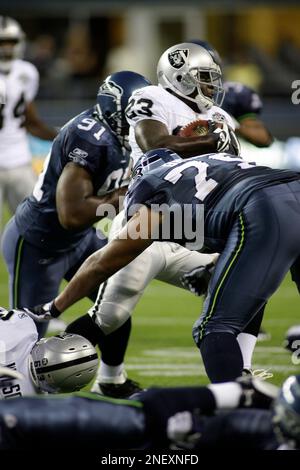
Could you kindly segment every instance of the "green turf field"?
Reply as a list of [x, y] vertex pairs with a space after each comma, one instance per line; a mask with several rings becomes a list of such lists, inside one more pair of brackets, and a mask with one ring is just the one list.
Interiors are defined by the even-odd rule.
[[[132, 335], [126, 358], [127, 371], [129, 376], [140, 383], [145, 387], [152, 385], [190, 385], [203, 384], [208, 383], [198, 351], [192, 340], [191, 333], [192, 326], [201, 309], [202, 301], [191, 294], [155, 280], [151, 284], [134, 312]], [[283, 379], [292, 373], [300, 373], [300, 356], [298, 365], [294, 365], [290, 354], [282, 348], [282, 342], [287, 328], [296, 323], [300, 324], [298, 295], [289, 275], [270, 301], [265, 314], [264, 327], [272, 336], [272, 340], [258, 343], [256, 350], [254, 364], [254, 368], [270, 368], [274, 375], [270, 381], [276, 384], [282, 383]], [[2, 258], [0, 268], [0, 283], [1, 305], [8, 305], [7, 273]], [[85, 299], [67, 311], [62, 317], [68, 322], [77, 316], [86, 312], [87, 307], [92, 304]]]

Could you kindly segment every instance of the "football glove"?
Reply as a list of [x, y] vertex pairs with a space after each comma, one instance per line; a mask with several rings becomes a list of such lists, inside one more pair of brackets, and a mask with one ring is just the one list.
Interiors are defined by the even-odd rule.
[[182, 285], [193, 293], [198, 296], [205, 295], [207, 291], [208, 285], [214, 269], [215, 263], [209, 263], [208, 265], [199, 267], [183, 275], [180, 280], [181, 280]]
[[252, 376], [244, 376], [237, 379], [237, 383], [239, 383], [242, 389], [242, 393], [239, 406], [246, 408], [254, 408], [269, 409], [272, 405], [279, 392], [279, 388], [272, 384], [264, 381], [262, 379], [256, 378]]
[[217, 127], [215, 123], [210, 120], [209, 123], [209, 131], [215, 136], [216, 144], [216, 151], [221, 152], [230, 153], [236, 155], [240, 155], [240, 145], [238, 140], [233, 129], [224, 122], [221, 127]]
[[51, 302], [39, 305], [32, 308], [25, 308], [23, 309], [27, 315], [31, 317], [34, 321], [39, 322], [43, 322], [48, 321], [59, 316], [61, 312], [57, 309], [54, 303], [54, 301], [51, 301]]

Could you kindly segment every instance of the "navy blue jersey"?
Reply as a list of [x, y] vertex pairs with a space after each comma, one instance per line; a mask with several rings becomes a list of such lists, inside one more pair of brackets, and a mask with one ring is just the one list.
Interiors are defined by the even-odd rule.
[[231, 115], [238, 121], [242, 120], [243, 118], [250, 117], [255, 117], [261, 112], [262, 108], [262, 103], [260, 98], [256, 92], [252, 89], [238, 82], [225, 82], [224, 85], [225, 93], [224, 102], [223, 100], [222, 108]]
[[122, 185], [123, 179], [129, 160], [129, 155], [124, 153], [118, 140], [108, 127], [97, 119], [94, 113], [94, 109], [89, 109], [74, 118], [63, 127], [54, 141], [50, 153], [45, 162], [43, 171], [40, 176], [31, 196], [24, 201], [18, 208], [16, 214], [16, 223], [21, 235], [30, 243], [50, 251], [65, 251], [74, 247], [90, 229], [75, 231], [66, 230], [60, 225], [56, 208], [56, 186], [64, 167], [71, 162], [84, 168], [91, 174], [94, 190], [94, 195], [101, 195]]
[[[132, 215], [132, 208], [142, 203], [147, 206], [165, 204], [169, 206], [180, 205], [184, 214], [184, 204], [189, 205], [192, 209], [193, 219], [197, 216], [197, 205], [204, 204], [205, 227], [205, 245], [208, 249], [219, 252], [223, 249], [230, 230], [235, 219], [253, 192], [266, 187], [300, 179], [300, 174], [289, 170], [277, 170], [246, 162], [240, 157], [222, 153], [223, 154], [209, 154], [184, 160], [180, 159], [166, 163], [147, 173], [142, 177], [136, 178], [129, 188], [125, 203], [128, 217]], [[184, 238], [176, 241], [183, 244], [187, 242]]]

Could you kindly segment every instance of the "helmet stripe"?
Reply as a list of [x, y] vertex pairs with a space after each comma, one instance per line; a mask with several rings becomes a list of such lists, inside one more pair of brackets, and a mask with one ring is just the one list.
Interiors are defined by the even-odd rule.
[[40, 367], [39, 367], [35, 369], [37, 374], [41, 374], [50, 372], [62, 369], [76, 365], [91, 361], [91, 360], [98, 359], [98, 355], [96, 354], [91, 354], [91, 355], [83, 357], [69, 361], [63, 362], [59, 364], [55, 365]]

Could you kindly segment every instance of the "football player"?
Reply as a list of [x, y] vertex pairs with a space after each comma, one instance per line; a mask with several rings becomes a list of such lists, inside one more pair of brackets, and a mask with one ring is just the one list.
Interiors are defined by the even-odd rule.
[[[232, 119], [217, 104], [221, 104], [223, 95], [220, 68], [209, 53], [200, 46], [192, 44], [178, 44], [163, 53], [158, 63], [158, 76], [159, 86], [151, 86], [138, 91], [131, 97], [127, 111], [127, 117], [131, 124], [129, 138], [132, 151], [131, 156], [135, 163], [143, 151], [158, 145], [164, 146], [169, 145], [174, 149], [180, 149], [185, 156], [199, 152], [204, 153], [213, 150], [239, 152], [238, 143], [230, 126], [234, 126]], [[100, 287], [97, 301], [87, 315], [69, 325], [67, 331], [83, 334], [93, 342], [94, 338], [92, 323], [94, 321], [106, 336], [104, 345], [99, 343], [102, 354], [98, 376], [92, 390], [115, 397], [127, 396], [134, 392], [128, 385], [123, 360], [114, 367], [107, 367], [108, 357], [112, 355], [109, 339], [112, 332], [117, 334], [118, 328], [125, 327], [133, 310], [148, 284], [154, 277], [182, 288], [181, 276], [196, 268], [213, 264], [218, 256], [192, 252], [174, 243], [168, 243], [161, 245], [155, 243], [136, 260]], [[223, 132], [212, 131], [205, 137], [190, 137], [184, 138], [173, 134], [177, 132], [178, 128], [198, 118], [212, 119], [224, 122]], [[121, 227], [124, 216], [120, 213], [113, 222], [110, 237], [114, 237]], [[127, 343], [123, 342], [113, 348], [115, 357], [124, 358]], [[245, 368], [249, 367], [248, 355], [245, 359]]]
[[30, 195], [36, 180], [32, 167], [28, 138], [26, 132], [45, 140], [52, 140], [57, 134], [56, 130], [47, 126], [38, 116], [34, 101], [39, 86], [39, 75], [35, 66], [27, 61], [22, 60], [25, 39], [25, 35], [17, 21], [5, 16], [0, 16], [0, 80], [5, 91], [4, 100], [0, 101], [0, 184], [3, 201], [7, 202], [10, 210], [14, 213], [19, 203], [26, 197]]
[[[171, 229], [169, 237], [164, 236], [164, 217], [157, 207], [167, 207], [180, 206], [183, 214], [185, 205], [193, 209], [192, 223], [197, 224], [197, 208], [199, 204], [204, 205], [204, 246], [211, 252], [221, 253], [208, 288], [208, 292], [201, 317], [196, 322], [193, 329], [193, 337], [200, 351], [208, 377], [213, 382], [230, 381], [242, 375], [243, 359], [237, 337], [246, 327], [279, 286], [290, 267], [300, 254], [298, 238], [300, 226], [300, 174], [289, 170], [276, 170], [246, 162], [240, 156], [214, 153], [184, 160], [170, 150], [160, 149], [147, 153], [135, 168], [136, 176], [127, 194], [127, 213], [131, 218], [109, 245], [88, 258], [62, 293], [47, 305], [36, 307], [30, 314], [42, 320], [58, 314], [90, 292], [99, 284], [131, 262], [152, 244], [159, 233], [161, 242], [175, 236]], [[188, 240], [182, 235], [180, 242], [184, 245]], [[136, 227], [147, 227], [142, 232], [138, 233]]]
[[[81, 264], [91, 253], [100, 248], [107, 242], [100, 230], [96, 232], [93, 224], [107, 214], [100, 208], [109, 203], [119, 209], [119, 196], [125, 194], [127, 185], [127, 171], [129, 156], [127, 148], [128, 126], [124, 113], [130, 95], [136, 89], [151, 84], [144, 76], [128, 71], [122, 71], [107, 77], [99, 88], [96, 105], [75, 117], [61, 129], [53, 144], [32, 194], [18, 208], [15, 215], [7, 225], [3, 237], [3, 253], [10, 277], [10, 306], [16, 308], [46, 301], [57, 294], [62, 279], [70, 280]], [[123, 327], [122, 339], [116, 338], [116, 342], [126, 340], [127, 325]], [[44, 331], [39, 331], [40, 335], [44, 337]], [[92, 298], [96, 298], [96, 291]]]
[[38, 333], [34, 321], [22, 310], [7, 310], [1, 307], [0, 309], [0, 400], [26, 396], [41, 393], [64, 393], [79, 390], [89, 383], [93, 378], [97, 370], [98, 360], [96, 351], [89, 341], [79, 335], [63, 334], [42, 339], [38, 341]]
[[[72, 450], [78, 447], [82, 451], [87, 450], [98, 453], [110, 449], [160, 450], [171, 449], [193, 449], [194, 459], [198, 451], [214, 448], [231, 449], [235, 452], [238, 448], [264, 450], [299, 449], [300, 441], [299, 425], [300, 421], [299, 404], [300, 376], [291, 376], [284, 383], [281, 389], [255, 379], [210, 385], [206, 387], [154, 388], [142, 393], [137, 400], [115, 400], [97, 396], [91, 393], [78, 393], [74, 396], [39, 397], [28, 397], [12, 400], [0, 400], [0, 450], [49, 450], [49, 445], [54, 449]], [[70, 462], [69, 452], [67, 457]]]
[[[234, 82], [224, 81], [223, 85], [225, 93], [222, 108], [228, 112], [235, 120], [236, 126], [236, 134], [257, 147], [267, 147], [272, 144], [273, 138], [271, 134], [260, 117], [263, 105], [260, 97], [253, 89], [239, 82]], [[239, 334], [239, 342], [243, 353], [245, 373], [252, 373], [252, 357], [257, 340], [265, 340], [271, 337], [261, 326], [263, 316], [265, 308], [264, 306], [248, 327], [246, 332]], [[203, 268], [184, 275], [183, 281], [186, 287], [193, 289], [193, 285], [197, 285], [198, 293], [202, 294], [203, 288]], [[211, 44], [206, 41], [193, 38], [190, 42], [197, 44], [205, 48], [211, 55], [222, 70], [222, 61], [218, 52]]]
[[[130, 99], [127, 111], [127, 117], [130, 124], [129, 142], [131, 147], [131, 158], [134, 164], [144, 151], [159, 146], [167, 146], [179, 150], [186, 156], [216, 150], [222, 151], [226, 150], [238, 153], [239, 149], [237, 140], [232, 129], [234, 122], [217, 104], [221, 104], [223, 93], [220, 68], [206, 50], [195, 44], [178, 44], [163, 53], [158, 63], [158, 86], [149, 86], [134, 93]], [[168, 243], [161, 245], [155, 244], [149, 250], [106, 283], [100, 287], [97, 301], [86, 316], [70, 324], [66, 330], [85, 335], [91, 340], [92, 323], [95, 322], [107, 338], [105, 348], [99, 343], [102, 354], [98, 377], [92, 390], [115, 397], [131, 395], [132, 390], [127, 387], [126, 374], [122, 361], [113, 368], [108, 366], [103, 359], [103, 354], [107, 357], [110, 334], [126, 323], [150, 281], [154, 278], [182, 287], [180, 279], [182, 275], [200, 266], [205, 266], [216, 261], [216, 255], [202, 254], [190, 251], [175, 243]], [[176, 135], [178, 129], [191, 121], [201, 118], [215, 120], [223, 123], [223, 128], [213, 129], [206, 137], [183, 137]], [[111, 239], [121, 229], [124, 217], [121, 212], [114, 220], [110, 234]], [[119, 343], [120, 358], [125, 356], [125, 341]], [[116, 346], [113, 353], [116, 357]]]

